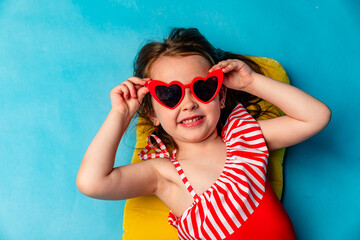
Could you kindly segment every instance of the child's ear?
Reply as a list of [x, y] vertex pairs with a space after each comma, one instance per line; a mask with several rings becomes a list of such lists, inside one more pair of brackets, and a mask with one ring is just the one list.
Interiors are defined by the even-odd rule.
[[154, 126], [159, 126], [160, 124], [160, 122], [159, 121], [155, 115], [154, 111], [152, 111], [149, 113], [149, 117], [151, 121], [152, 121]]
[[219, 92], [219, 96], [220, 108], [221, 109], [225, 108], [225, 102], [226, 98], [227, 88], [223, 85], [220, 90]]

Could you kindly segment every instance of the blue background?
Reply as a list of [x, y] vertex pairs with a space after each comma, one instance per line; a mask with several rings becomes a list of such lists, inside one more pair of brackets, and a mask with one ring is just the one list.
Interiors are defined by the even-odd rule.
[[[286, 157], [284, 205], [294, 224], [298, 239], [360, 239], [360, 203], [359, 110], [360, 2], [355, 0], [273, 1], [188, 1], [152, 1], [118, 0], [74, 1], [0, 0], [0, 239], [121, 239], [124, 201], [105, 201], [88, 198], [79, 193], [75, 184], [76, 175], [85, 151], [105, 119], [111, 107], [109, 94], [111, 89], [132, 75], [132, 62], [141, 45], [148, 40], [160, 40], [166, 36], [171, 26], [184, 27], [197, 27], [216, 47], [239, 53], [274, 58], [284, 66], [293, 84], [328, 104], [333, 113], [331, 123], [324, 131], [303, 143], [288, 149]], [[135, 142], [134, 127], [126, 135], [120, 145], [121, 155], [116, 156], [116, 165], [129, 163]]]

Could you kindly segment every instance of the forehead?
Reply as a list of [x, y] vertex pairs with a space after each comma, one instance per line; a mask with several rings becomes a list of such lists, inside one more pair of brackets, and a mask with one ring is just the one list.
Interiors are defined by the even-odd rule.
[[208, 74], [208, 70], [209, 70], [211, 66], [208, 60], [203, 57], [199, 55], [191, 55], [189, 56], [164, 56], [156, 60], [151, 66], [149, 74], [152, 79], [166, 82], [170, 82], [174, 80], [177, 80], [182, 82], [186, 82], [190, 81], [194, 78], [199, 76], [204, 77]]

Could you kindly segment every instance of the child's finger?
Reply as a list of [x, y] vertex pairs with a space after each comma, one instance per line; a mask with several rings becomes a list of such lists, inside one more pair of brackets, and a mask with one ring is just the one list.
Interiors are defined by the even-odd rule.
[[135, 92], [137, 92], [134, 85], [131, 81], [128, 80], [124, 82], [123, 85], [127, 87], [131, 96], [131, 97], [135, 98], [137, 97], [137, 93]]
[[210, 72], [211, 72], [218, 69], [223, 69], [229, 64], [229, 60], [224, 60], [226, 61], [222, 61], [213, 66], [209, 71]]
[[129, 95], [129, 91], [128, 91], [127, 87], [122, 84], [119, 85], [112, 89], [110, 94], [111, 98], [115, 97], [117, 98], [119, 96], [124, 96], [124, 98], [128, 98], [127, 97], [125, 97]]
[[235, 69], [236, 67], [236, 63], [234, 62], [229, 62], [223, 69], [224, 73], [230, 72], [231, 71]]
[[120, 86], [120, 90], [119, 88], [120, 92], [119, 93], [123, 95], [125, 99], [128, 99], [130, 96], [130, 92], [126, 85], [121, 84], [123, 85]]
[[150, 78], [146, 78], [142, 79], [137, 77], [129, 77], [131, 78], [127, 79], [135, 84], [143, 86], [147, 83], [146, 82], [150, 80]]
[[210, 73], [215, 70], [219, 69], [221, 68], [217, 65], [214, 65], [214, 66], [210, 68], [208, 72]]
[[141, 105], [143, 99], [148, 92], [149, 92], [148, 88], [144, 87], [141, 87], [138, 91], [138, 100]]

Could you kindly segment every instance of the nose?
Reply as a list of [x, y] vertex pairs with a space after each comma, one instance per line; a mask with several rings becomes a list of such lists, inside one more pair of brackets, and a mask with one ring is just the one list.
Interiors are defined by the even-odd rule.
[[185, 94], [183, 99], [181, 103], [181, 110], [183, 111], [192, 110], [198, 108], [198, 103], [197, 99], [193, 96], [189, 88], [186, 88], [185, 90]]

